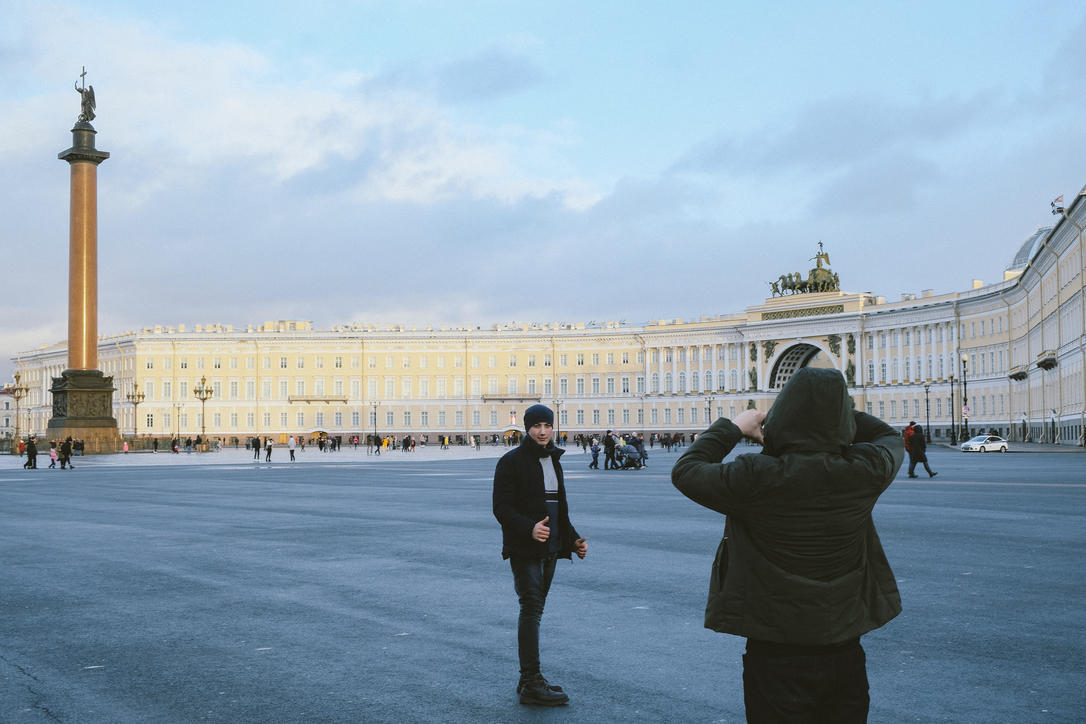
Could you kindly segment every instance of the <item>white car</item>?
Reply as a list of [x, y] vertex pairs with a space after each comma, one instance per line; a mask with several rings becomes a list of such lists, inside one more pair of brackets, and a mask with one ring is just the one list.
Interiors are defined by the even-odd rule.
[[997, 451], [1002, 453], [1006, 453], [1008, 449], [1007, 441], [1000, 437], [993, 435], [978, 435], [961, 444], [960, 449], [964, 452], [982, 452]]

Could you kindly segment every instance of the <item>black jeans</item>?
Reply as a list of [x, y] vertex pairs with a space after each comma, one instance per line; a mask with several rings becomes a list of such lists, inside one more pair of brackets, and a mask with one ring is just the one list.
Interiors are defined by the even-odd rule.
[[744, 655], [744, 693], [747, 721], [752, 724], [768, 723], [817, 724], [846, 724], [867, 722], [869, 697], [865, 653], [858, 639], [843, 646], [827, 647], [796, 647], [748, 640], [747, 651]]
[[546, 599], [555, 570], [556, 558], [550, 557], [541, 559], [510, 557], [510, 563], [514, 579], [514, 587], [520, 603], [520, 612], [518, 622], [518, 649], [521, 677], [540, 672], [539, 649], [539, 629]]

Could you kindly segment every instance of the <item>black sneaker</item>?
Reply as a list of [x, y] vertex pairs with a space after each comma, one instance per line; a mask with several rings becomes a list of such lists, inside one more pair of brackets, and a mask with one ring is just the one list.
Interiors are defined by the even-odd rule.
[[568, 703], [569, 697], [558, 687], [551, 686], [540, 674], [535, 677], [523, 680], [518, 686], [519, 700], [522, 705], [553, 706], [559, 706]]

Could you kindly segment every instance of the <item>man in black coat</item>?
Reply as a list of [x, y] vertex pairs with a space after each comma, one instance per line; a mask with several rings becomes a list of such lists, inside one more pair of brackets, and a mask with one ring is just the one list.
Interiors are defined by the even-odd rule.
[[37, 469], [37, 447], [35, 438], [30, 437], [26, 444], [26, 451], [27, 459], [23, 467], [30, 469]]
[[924, 468], [928, 473], [930, 478], [934, 477], [938, 473], [932, 471], [929, 466], [926, 456], [926, 441], [922, 427], [914, 423], [913, 428], [913, 433], [909, 438], [907, 445], [909, 460], [908, 477], [913, 478], [919, 477], [915, 474], [915, 467], [917, 463], [922, 463]]
[[[732, 420], [721, 418], [700, 435], [673, 467], [672, 482], [685, 496], [726, 516], [724, 534], [712, 569], [705, 627], [747, 638], [743, 675], [747, 722], [821, 721], [843, 724], [866, 721], [869, 705], [866, 659], [859, 637], [893, 619], [902, 609], [896, 582], [870, 516], [879, 496], [891, 484], [903, 461], [904, 439], [885, 422], [854, 409], [842, 374], [832, 369], [801, 368], [789, 378], [768, 414], [749, 409]], [[762, 452], [722, 461], [744, 437], [764, 445]]]
[[554, 706], [566, 704], [569, 698], [560, 687], [550, 685], [541, 673], [539, 658], [539, 625], [558, 557], [570, 559], [575, 552], [583, 560], [587, 553], [586, 539], [578, 535], [569, 518], [563, 473], [559, 458], [564, 452], [553, 444], [553, 412], [545, 406], [537, 404], [528, 408], [524, 415], [524, 426], [527, 434], [516, 448], [505, 454], [497, 463], [493, 486], [493, 511], [502, 528], [503, 541], [502, 556], [510, 561], [516, 593], [519, 599], [518, 642], [520, 677], [517, 690], [522, 704]]
[[605, 457], [604, 470], [617, 469], [617, 463], [615, 457], [615, 453], [616, 443], [611, 430], [607, 430], [603, 440], [604, 444]]

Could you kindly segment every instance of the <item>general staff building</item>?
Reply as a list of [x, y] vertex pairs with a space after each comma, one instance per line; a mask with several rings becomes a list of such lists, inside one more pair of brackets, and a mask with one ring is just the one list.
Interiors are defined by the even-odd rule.
[[[835, 367], [846, 377], [855, 405], [901, 428], [911, 421], [928, 424], [934, 439], [943, 442], [979, 431], [992, 431], [1017, 441], [1082, 445], [1086, 405], [1083, 228], [1086, 223], [1086, 188], [1065, 208], [1055, 207], [1056, 223], [1033, 232], [1017, 252], [1008, 248], [1008, 266], [1002, 281], [949, 293], [923, 292], [892, 301], [871, 294], [843, 292], [834, 284], [787, 290], [784, 277], [774, 295], [738, 313], [690, 320], [674, 319], [644, 323], [538, 323], [446, 328], [353, 324], [322, 330], [305, 321], [272, 321], [239, 329], [219, 324], [150, 328], [99, 338], [100, 368], [114, 381], [113, 408], [122, 435], [166, 438], [205, 435], [227, 442], [256, 435], [285, 439], [287, 435], [409, 435], [434, 442], [439, 436], [492, 438], [519, 429], [523, 408], [540, 401], [557, 409], [557, 427], [569, 437], [606, 430], [693, 434], [717, 416], [732, 416], [749, 407], [767, 409], [787, 378], [807, 364]], [[65, 368], [67, 347], [62, 342], [17, 355], [13, 360], [28, 391], [23, 407], [22, 430], [42, 433], [51, 415], [50, 383]], [[210, 399], [197, 400], [193, 391], [201, 385], [211, 390]], [[137, 391], [144, 397], [134, 406], [128, 396]]]

